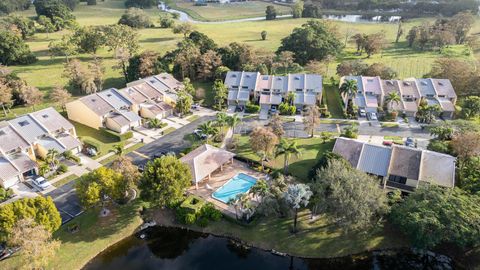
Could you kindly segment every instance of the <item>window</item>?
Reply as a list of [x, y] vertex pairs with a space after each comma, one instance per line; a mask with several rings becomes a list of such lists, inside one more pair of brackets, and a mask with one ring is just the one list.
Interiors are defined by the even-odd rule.
[[300, 80], [300, 77], [296, 77], [293, 79], [297, 80]]
[[297, 88], [296, 91], [298, 92], [299, 91], [303, 91], [303, 89], [299, 88]]
[[107, 97], [111, 97], [112, 95], [111, 94], [107, 94]]
[[440, 95], [437, 97], [441, 98], [445, 98], [447, 96], [443, 95]]
[[423, 81], [420, 83], [425, 86], [429, 85], [426, 83], [428, 82]]
[[407, 178], [402, 176], [393, 175], [389, 175], [389, 179], [388, 180], [392, 182], [403, 184], [406, 184]]
[[49, 118], [49, 115], [45, 114], [41, 116], [43, 117], [41, 118], [45, 118], [43, 119]]
[[263, 80], [268, 80], [270, 78], [267, 76], [263, 76]]
[[26, 126], [30, 124], [27, 120], [23, 120], [25, 121], [22, 121], [18, 123], [21, 127]]
[[248, 89], [248, 86], [242, 86], [242, 89]]

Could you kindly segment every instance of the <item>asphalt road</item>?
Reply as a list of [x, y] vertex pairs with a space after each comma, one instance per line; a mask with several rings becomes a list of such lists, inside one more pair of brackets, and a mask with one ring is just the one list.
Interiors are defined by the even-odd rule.
[[[191, 142], [184, 140], [185, 135], [192, 133], [199, 125], [215, 118], [215, 116], [204, 116], [191, 123], [176, 130], [136, 150], [135, 152], [141, 153], [141, 156], [132, 152], [127, 155], [132, 158], [134, 163], [137, 165], [146, 163], [149, 159], [143, 156], [153, 157], [156, 153], [163, 152], [173, 152], [177, 153], [189, 146]], [[62, 224], [63, 224], [71, 220], [75, 217], [83, 213], [83, 210], [75, 191], [75, 182], [70, 182], [44, 195], [52, 197], [56, 206], [60, 213], [62, 220]]]
[[[358, 134], [361, 135], [386, 136], [394, 136], [419, 138], [426, 139], [430, 139], [432, 138], [428, 131], [417, 127], [397, 127], [393, 128], [383, 127], [377, 124], [370, 125], [367, 121], [358, 125]], [[304, 130], [304, 124], [301, 122], [286, 122], [284, 124], [285, 136], [293, 138], [306, 138], [310, 136]], [[244, 134], [250, 132], [255, 126], [268, 124], [268, 120], [244, 119], [242, 123], [236, 128], [236, 133]], [[316, 130], [319, 132], [325, 131], [330, 132], [337, 132], [350, 125], [346, 124], [323, 124], [322, 122]]]
[[198, 126], [210, 120], [214, 120], [217, 116], [204, 116], [199, 118], [193, 122], [178, 129], [142, 147], [126, 155], [130, 157], [135, 165], [143, 165], [155, 155], [161, 152], [174, 152], [178, 154], [180, 152], [191, 145], [190, 141], [184, 139], [185, 136], [192, 133]]

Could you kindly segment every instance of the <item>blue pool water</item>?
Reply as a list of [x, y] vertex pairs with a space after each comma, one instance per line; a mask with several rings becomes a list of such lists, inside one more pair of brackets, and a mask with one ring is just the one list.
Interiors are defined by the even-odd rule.
[[239, 194], [248, 192], [251, 187], [256, 183], [257, 179], [251, 176], [247, 175], [243, 173], [239, 173], [214, 192], [211, 196], [214, 198], [225, 203], [228, 203], [228, 201], [235, 198]]

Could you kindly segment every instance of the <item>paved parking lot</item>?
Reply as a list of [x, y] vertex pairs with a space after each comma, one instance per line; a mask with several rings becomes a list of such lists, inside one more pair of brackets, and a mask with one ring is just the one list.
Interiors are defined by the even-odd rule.
[[75, 192], [74, 186], [75, 182], [73, 181], [69, 183], [50, 192], [45, 195], [47, 196], [51, 196], [56, 206], [60, 213], [62, 220], [62, 225], [84, 212], [81, 206], [78, 198]]

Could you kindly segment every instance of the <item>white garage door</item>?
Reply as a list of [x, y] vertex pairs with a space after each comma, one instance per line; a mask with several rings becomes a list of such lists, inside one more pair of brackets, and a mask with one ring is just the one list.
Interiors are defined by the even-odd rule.
[[5, 188], [9, 188], [13, 186], [19, 182], [19, 177], [17, 176], [15, 177], [14, 177], [10, 179], [4, 181], [3, 183], [3, 187]]

